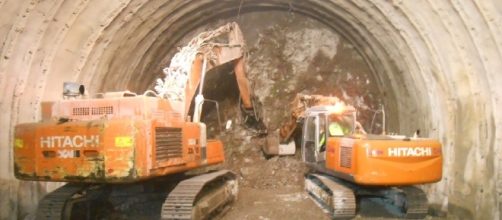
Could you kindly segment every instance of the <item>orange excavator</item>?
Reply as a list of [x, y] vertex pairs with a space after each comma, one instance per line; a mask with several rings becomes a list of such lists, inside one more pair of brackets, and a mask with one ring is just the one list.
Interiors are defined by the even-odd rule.
[[[36, 213], [36, 219], [89, 219], [100, 218], [111, 213], [126, 213], [127, 218], [134, 218], [134, 206], [141, 212], [156, 212], [151, 218], [174, 219], [203, 219], [215, 214], [236, 198], [237, 190], [237, 181], [234, 173], [224, 170], [192, 176], [179, 174], [192, 170], [225, 162], [222, 141], [206, 138], [206, 124], [201, 122], [202, 105], [206, 103], [215, 103], [204, 98], [203, 89], [205, 75], [213, 68], [225, 64], [233, 64], [242, 103], [247, 118], [259, 121], [253, 109], [253, 100], [245, 73], [244, 39], [237, 23], [230, 23], [215, 30], [201, 33], [173, 57], [169, 68], [164, 69], [165, 79], [157, 81], [156, 92], [150, 90], [141, 95], [126, 91], [100, 94], [93, 98], [86, 98], [84, 86], [73, 83], [65, 83], [62, 101], [42, 102], [42, 122], [21, 124], [15, 127], [14, 157], [15, 175], [19, 180], [69, 182], [63, 186], [48, 194], [40, 201]], [[155, 200], [161, 200], [161, 206], [149, 203]], [[100, 212], [105, 206], [109, 209]]]
[[[313, 201], [334, 218], [353, 218], [356, 214], [357, 204], [368, 198], [375, 201], [392, 214], [399, 217], [414, 218], [424, 218], [428, 211], [428, 202], [425, 192], [414, 185], [438, 182], [442, 177], [442, 154], [441, 145], [437, 140], [417, 137], [408, 137], [400, 135], [368, 134], [356, 119], [356, 109], [352, 106], [346, 104], [337, 98], [318, 95], [298, 95], [292, 103], [292, 112], [290, 120], [284, 123], [279, 132], [268, 137], [267, 146], [264, 152], [274, 155], [285, 155], [294, 153], [294, 146], [293, 137], [297, 136], [301, 145], [302, 160], [310, 167], [313, 172], [307, 174], [305, 180], [305, 188]], [[380, 110], [385, 119], [384, 111]]]

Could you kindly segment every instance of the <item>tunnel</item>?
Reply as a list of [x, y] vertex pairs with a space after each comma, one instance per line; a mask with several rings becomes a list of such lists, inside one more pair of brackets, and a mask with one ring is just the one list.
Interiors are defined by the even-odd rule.
[[[439, 139], [443, 146], [444, 161], [442, 181], [425, 187], [431, 205], [437, 212], [468, 219], [500, 219], [502, 192], [501, 174], [502, 116], [500, 111], [502, 94], [502, 3], [495, 1], [402, 1], [358, 0], [354, 1], [334, 0], [325, 1], [307, 0], [200, 0], [196, 1], [128, 0], [106, 1], [80, 0], [76, 1], [54, 0], [0, 1], [0, 41], [0, 87], [2, 91], [0, 121], [2, 128], [0, 135], [0, 219], [24, 218], [36, 208], [37, 202], [54, 184], [37, 183], [15, 180], [13, 173], [12, 151], [14, 144], [13, 129], [16, 124], [40, 120], [41, 101], [61, 99], [62, 82], [73, 81], [86, 85], [89, 93], [108, 91], [127, 90], [139, 93], [152, 88], [156, 79], [162, 77], [162, 70], [180, 47], [199, 32], [233, 20], [241, 25], [250, 50], [247, 62], [247, 67], [253, 87], [264, 106], [265, 117], [277, 118], [267, 100], [281, 98], [288, 103], [294, 89], [284, 91], [280, 94], [261, 88], [289, 77], [291, 73], [312, 74], [315, 80], [304, 80], [295, 86], [304, 91], [330, 94], [330, 88], [336, 87], [350, 89], [344, 82], [355, 82], [352, 76], [336, 82], [325, 80], [334, 74], [330, 68], [324, 72], [314, 67], [327, 65], [331, 62], [339, 62], [342, 66], [352, 62], [347, 68], [365, 76], [369, 85], [360, 87], [375, 97], [368, 107], [385, 106], [388, 131], [410, 135], [418, 128], [423, 136]], [[286, 66], [277, 57], [289, 52], [293, 54], [306, 53], [313, 48], [313, 54], [293, 57]], [[298, 32], [304, 33], [289, 46], [277, 41]], [[276, 61], [259, 56], [263, 50]], [[351, 54], [349, 58], [337, 57], [338, 53]], [[268, 30], [269, 35], [258, 34], [258, 30]], [[346, 91], [339, 90], [333, 94], [343, 96]], [[307, 62], [304, 66], [295, 63]]]

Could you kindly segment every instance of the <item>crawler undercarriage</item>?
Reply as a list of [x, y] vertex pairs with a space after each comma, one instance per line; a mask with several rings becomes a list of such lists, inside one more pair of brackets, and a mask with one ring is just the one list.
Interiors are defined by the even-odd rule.
[[69, 183], [48, 194], [40, 201], [36, 215], [36, 219], [101, 219], [105, 218], [120, 219], [135, 219], [139, 216], [146, 217], [150, 219], [206, 219], [219, 213], [226, 208], [226, 205], [236, 199], [237, 193], [237, 181], [234, 173], [226, 170], [223, 170], [191, 177], [177, 176], [137, 183], [112, 185], [108, 184], [93, 184]]
[[353, 218], [356, 215], [359, 204], [362, 200], [369, 199], [385, 207], [385, 209], [396, 217], [414, 219], [421, 219], [426, 217], [428, 210], [428, 203], [426, 195], [421, 189], [414, 186], [392, 187], [380, 187], [362, 186], [354, 184], [336, 177], [322, 174], [315, 174], [311, 173], [306, 175], [305, 182], [305, 188], [309, 195], [315, 203], [334, 218], [339, 219]]

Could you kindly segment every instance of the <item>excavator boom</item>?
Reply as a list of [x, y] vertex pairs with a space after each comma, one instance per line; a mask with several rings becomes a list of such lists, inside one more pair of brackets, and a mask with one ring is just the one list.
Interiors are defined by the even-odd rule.
[[[170, 100], [179, 101], [185, 103], [183, 116], [187, 117], [193, 98], [195, 101], [193, 121], [199, 121], [201, 108], [203, 100], [202, 90], [203, 92], [205, 74], [210, 73], [210, 70], [226, 63], [233, 62], [235, 74], [243, 109], [248, 113], [246, 114], [254, 116], [258, 114], [249, 114], [256, 111], [253, 104], [253, 96], [251, 92], [249, 82], [246, 75], [245, 64], [245, 44], [242, 33], [237, 23], [233, 22], [225, 25], [215, 30], [201, 33], [196, 37], [186, 46], [172, 59], [170, 66], [164, 69], [165, 78], [157, 80], [156, 90], [162, 96]], [[225, 42], [213, 42], [217, 39], [220, 39], [226, 35]], [[255, 118], [255, 121], [262, 123], [260, 118]], [[192, 65], [185, 65], [190, 62]]]

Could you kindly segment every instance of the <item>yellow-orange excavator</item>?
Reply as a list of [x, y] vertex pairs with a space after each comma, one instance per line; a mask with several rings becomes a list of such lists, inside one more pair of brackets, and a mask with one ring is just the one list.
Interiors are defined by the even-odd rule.
[[[337, 98], [318, 95], [297, 95], [292, 104], [292, 112], [290, 120], [284, 123], [278, 134], [269, 135], [265, 152], [274, 155], [282, 155], [294, 153], [294, 144], [289, 144], [295, 133], [301, 133], [300, 137], [302, 160], [312, 168], [313, 172], [307, 174], [305, 180], [305, 189], [313, 200], [317, 204], [334, 218], [353, 218], [356, 214], [356, 206], [362, 199], [370, 198], [382, 204], [387, 211], [400, 217], [413, 218], [424, 218], [428, 211], [428, 203], [426, 195], [421, 189], [412, 185], [432, 183], [439, 181], [442, 177], [442, 154], [441, 145], [438, 140], [397, 135], [373, 134], [367, 134], [361, 125], [356, 119], [356, 109], [352, 106], [346, 104]], [[301, 127], [301, 131], [296, 130]]]
[[[202, 106], [207, 101], [203, 96], [204, 77], [214, 67], [228, 63], [233, 63], [243, 107], [250, 118], [255, 115], [249, 86], [245, 74], [244, 40], [237, 23], [230, 23], [215, 30], [201, 33], [173, 57], [169, 68], [164, 69], [165, 79], [158, 81], [157, 92], [148, 91], [141, 95], [129, 92], [112, 92], [100, 94], [93, 98], [84, 98], [85, 88], [79, 84], [65, 83], [63, 100], [42, 103], [42, 122], [21, 124], [15, 127], [14, 159], [15, 175], [20, 180], [69, 182], [47, 195], [39, 202], [36, 219], [94, 219], [106, 215], [98, 211], [105, 207], [110, 208], [106, 212], [122, 212], [128, 214], [127, 218], [134, 218], [133, 207], [142, 206], [141, 212], [157, 212], [151, 218], [174, 219], [203, 219], [212, 215], [237, 197], [237, 180], [232, 172], [223, 170], [190, 177], [176, 174], [214, 164], [220, 164], [225, 160], [222, 141], [207, 139], [206, 134], [206, 125], [200, 121]], [[160, 199], [162, 206], [148, 205], [151, 201]], [[189, 116], [190, 108], [194, 113]]]

